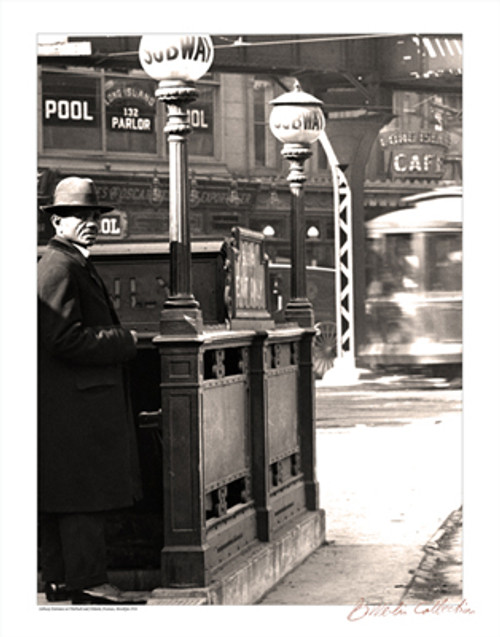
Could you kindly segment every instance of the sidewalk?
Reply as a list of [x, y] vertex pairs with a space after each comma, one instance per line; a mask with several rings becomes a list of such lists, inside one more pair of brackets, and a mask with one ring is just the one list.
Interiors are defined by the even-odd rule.
[[333, 542], [328, 543], [317, 551], [260, 601], [258, 605], [317, 605], [354, 606], [362, 601], [365, 605], [412, 606], [419, 604], [431, 605], [439, 599], [451, 603], [458, 603], [462, 600], [461, 511], [455, 511], [448, 517], [453, 519], [460, 518], [460, 523], [453, 522], [450, 529], [444, 522], [438, 533], [445, 527], [447, 531], [438, 545], [431, 537], [424, 547], [400, 545], [337, 545]]
[[[353, 606], [362, 599], [367, 605], [410, 605], [442, 598], [461, 599], [461, 413], [452, 413], [442, 420], [417, 418], [405, 426], [354, 427], [350, 429], [317, 429], [317, 471], [320, 488], [320, 506], [325, 509], [327, 522], [327, 543], [260, 600], [259, 605], [322, 605]], [[353, 391], [363, 390], [370, 383], [385, 382], [382, 376], [368, 375], [354, 383]], [[426, 380], [392, 378], [390, 390], [398, 383], [422, 383]]]

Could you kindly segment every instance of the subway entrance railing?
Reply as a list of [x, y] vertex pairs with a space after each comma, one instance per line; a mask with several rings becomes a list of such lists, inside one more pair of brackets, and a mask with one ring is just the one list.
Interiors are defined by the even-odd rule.
[[190, 334], [160, 334], [159, 319], [169, 273], [168, 244], [104, 245], [94, 247], [93, 258], [112, 295], [123, 324], [140, 332], [139, 353], [130, 370], [133, 408], [137, 429], [145, 498], [133, 510], [118, 512], [110, 519], [109, 542], [112, 570], [143, 573], [143, 579], [135, 577], [135, 586], [207, 587], [219, 571], [256, 547], [271, 543], [309, 511], [318, 511], [318, 487], [315, 475], [314, 384], [312, 352], [315, 329], [290, 323], [275, 324], [270, 312], [270, 295], [267, 259], [263, 250], [263, 235], [237, 227], [227, 241], [192, 244], [193, 288], [203, 313], [203, 332]]

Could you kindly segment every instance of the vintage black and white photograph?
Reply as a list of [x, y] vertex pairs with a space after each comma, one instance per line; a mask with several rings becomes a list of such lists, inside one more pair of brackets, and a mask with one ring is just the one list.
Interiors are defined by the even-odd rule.
[[[217, 612], [217, 635], [306, 634], [317, 620], [316, 634], [466, 635], [491, 612], [492, 588], [475, 593], [478, 574], [493, 569], [499, 549], [484, 545], [494, 534], [497, 511], [492, 449], [499, 434], [488, 430], [498, 418], [472, 390], [494, 387], [498, 338], [492, 312], [466, 313], [484, 297], [497, 304], [498, 291], [487, 228], [494, 203], [489, 152], [498, 144], [498, 121], [491, 122], [482, 153], [480, 176], [467, 170], [467, 121], [493, 115], [487, 77], [497, 53], [485, 60], [482, 111], [467, 110], [467, 56], [479, 37], [468, 38], [464, 20], [393, 21], [352, 19], [344, 29], [334, 3], [312, 3], [317, 22], [278, 19], [286, 5], [278, 3], [256, 30], [242, 19], [234, 21], [157, 20], [170, 3], [151, 3], [138, 28], [61, 21], [52, 29], [46, 16], [28, 37], [30, 136], [17, 180], [2, 183], [19, 193], [28, 171], [29, 193], [21, 193], [23, 208], [37, 213], [10, 224], [2, 209], [3, 235], [30, 235], [21, 257], [29, 263], [28, 327], [15, 330], [12, 316], [2, 320], [2, 340], [30, 342], [16, 349], [16, 371], [29, 350], [29, 417], [15, 404], [16, 423], [29, 443], [27, 516], [16, 523], [19, 537], [28, 526], [29, 556], [11, 577], [29, 610], [32, 635], [88, 635], [95, 624], [115, 635], [198, 635]], [[24, 451], [19, 447], [7, 467], [19, 476]], [[2, 259], [3, 278], [18, 267], [12, 256]], [[19, 122], [10, 133], [15, 145], [24, 137]], [[10, 618], [7, 637], [24, 635]], [[498, 16], [498, 3], [478, 3], [490, 13]], [[465, 277], [467, 260], [483, 264]], [[476, 337], [486, 361], [479, 367]]]

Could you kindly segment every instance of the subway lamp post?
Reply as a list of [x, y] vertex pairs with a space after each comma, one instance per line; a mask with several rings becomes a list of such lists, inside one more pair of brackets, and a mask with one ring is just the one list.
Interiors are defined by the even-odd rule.
[[140, 42], [139, 57], [143, 70], [159, 82], [155, 93], [158, 100], [165, 104], [167, 115], [166, 132], [169, 152], [169, 202], [170, 290], [160, 315], [160, 332], [152, 341], [159, 348], [161, 407], [159, 411], [163, 461], [163, 545], [161, 553], [161, 582], [164, 587], [206, 586], [209, 573], [204, 474], [204, 414], [201, 408], [200, 379], [203, 375], [202, 335], [203, 321], [201, 309], [192, 292], [191, 257], [189, 223], [189, 185], [187, 139], [191, 129], [187, 107], [195, 100], [198, 94], [194, 84], [209, 69], [213, 59], [213, 46], [209, 37], [196, 35], [144, 35]]
[[311, 302], [307, 299], [306, 288], [304, 197], [304, 185], [306, 178], [304, 167], [305, 161], [312, 155], [311, 146], [318, 138], [325, 127], [325, 120], [322, 108], [322, 102], [313, 96], [302, 91], [300, 84], [296, 82], [293, 91], [284, 94], [272, 101], [273, 109], [270, 116], [270, 128], [276, 138], [284, 144], [281, 154], [290, 162], [290, 171], [287, 179], [290, 185], [291, 199], [291, 298], [285, 309], [286, 320], [297, 324], [302, 327], [311, 327], [314, 323], [314, 314]]
[[160, 334], [181, 334], [200, 333], [203, 328], [201, 309], [192, 292], [191, 256], [190, 247], [188, 165], [187, 137], [191, 130], [187, 105], [196, 100], [198, 92], [194, 85], [209, 69], [213, 61], [214, 49], [210, 36], [196, 35], [165, 35], [143, 35], [139, 49], [139, 60], [144, 71], [159, 82], [155, 95], [166, 106], [167, 114], [166, 132], [169, 146], [169, 197], [170, 291], [161, 313]]

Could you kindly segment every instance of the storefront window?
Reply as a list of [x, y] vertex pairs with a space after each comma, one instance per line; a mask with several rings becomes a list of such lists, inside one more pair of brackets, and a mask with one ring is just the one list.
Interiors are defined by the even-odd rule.
[[43, 144], [46, 149], [100, 150], [102, 145], [101, 138], [101, 118], [100, 109], [101, 101], [100, 84], [98, 78], [89, 77], [82, 75], [63, 73], [42, 73], [42, 112]]
[[190, 155], [213, 156], [214, 152], [214, 110], [215, 88], [212, 86], [197, 85], [199, 95], [196, 100], [187, 110], [188, 110], [192, 132], [189, 138], [189, 151]]
[[116, 79], [108, 78], [105, 83], [106, 135], [106, 146], [108, 151], [144, 153], [156, 153], [156, 112], [155, 83], [147, 80]]
[[256, 81], [254, 84], [254, 123], [255, 157], [255, 164], [261, 166], [265, 165], [266, 147], [266, 126], [267, 124], [265, 114], [266, 90], [266, 83], [261, 81]]
[[269, 80], [256, 78], [253, 82], [253, 121], [254, 143], [254, 160], [256, 166], [268, 166], [273, 167], [276, 165], [277, 147], [277, 141], [270, 131], [269, 126], [269, 118], [271, 107], [269, 103], [275, 96], [273, 89], [273, 85]]
[[[152, 80], [125, 76], [44, 71], [42, 75], [42, 93], [41, 97], [43, 150], [68, 150], [157, 155], [158, 151], [158, 129], [165, 116], [165, 110], [155, 97], [157, 83]], [[212, 157], [214, 153], [214, 108], [216, 86], [207, 84], [197, 86], [199, 96], [188, 109], [192, 133], [189, 137], [189, 151], [191, 155]]]

